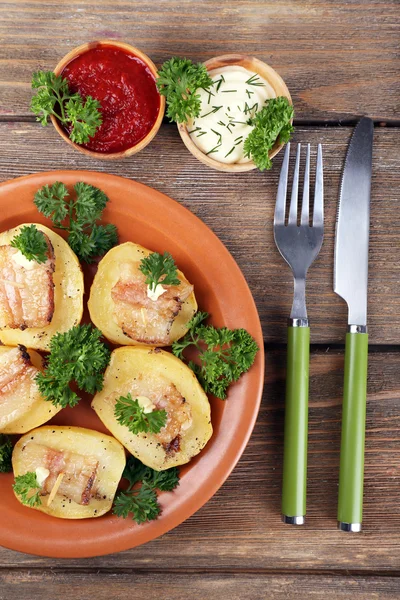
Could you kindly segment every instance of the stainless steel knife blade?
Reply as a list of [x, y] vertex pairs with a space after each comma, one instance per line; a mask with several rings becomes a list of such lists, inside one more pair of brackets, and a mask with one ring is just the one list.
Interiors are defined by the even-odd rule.
[[365, 117], [360, 120], [355, 129], [349, 144], [342, 176], [341, 187], [337, 218], [334, 261], [334, 291], [347, 302], [349, 311], [348, 316], [348, 324], [366, 326], [367, 320], [368, 249], [369, 245], [370, 199], [372, 161], [373, 123], [371, 119]]

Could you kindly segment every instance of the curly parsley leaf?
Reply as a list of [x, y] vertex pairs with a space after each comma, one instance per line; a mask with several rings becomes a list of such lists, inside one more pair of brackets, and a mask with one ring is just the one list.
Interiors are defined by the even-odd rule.
[[99, 101], [88, 95], [84, 100], [80, 94], [71, 92], [68, 85], [68, 81], [61, 76], [49, 71], [40, 71], [33, 73], [32, 88], [37, 90], [31, 101], [31, 110], [37, 116], [37, 120], [45, 127], [50, 116], [55, 116], [69, 132], [69, 136], [72, 141], [79, 144], [87, 143], [95, 134], [102, 122], [102, 116], [100, 110], [101, 106]]
[[154, 252], [141, 260], [139, 267], [140, 271], [146, 276], [146, 283], [153, 292], [159, 284], [166, 285], [180, 285], [180, 281], [177, 274], [177, 267], [172, 256], [167, 251], [162, 255], [156, 252]]
[[[98, 256], [104, 254], [118, 243], [118, 234], [117, 227], [113, 224], [107, 224], [101, 225], [95, 224], [93, 225], [92, 230], [90, 234], [90, 239], [94, 245], [95, 251]], [[90, 256], [88, 260], [92, 259]]]
[[174, 57], [163, 63], [158, 75], [157, 86], [160, 93], [166, 97], [167, 105], [167, 115], [171, 121], [181, 122], [185, 122], [190, 118], [199, 116], [201, 108], [200, 94], [196, 93], [199, 88], [206, 89], [212, 85], [212, 81], [205, 66], [201, 63], [194, 64], [191, 60]]
[[15, 478], [15, 482], [13, 486], [14, 491], [24, 505], [26, 505], [32, 508], [41, 504], [40, 493], [40, 486], [37, 480], [36, 474], [33, 472], [28, 472], [23, 475], [18, 476]]
[[[188, 331], [186, 335], [182, 338], [173, 342], [172, 348], [173, 352], [176, 356], [182, 360], [184, 359], [183, 353], [185, 349], [194, 344], [195, 344], [195, 338], [193, 334], [202, 323], [208, 318], [209, 314], [205, 312], [198, 311], [191, 319], [188, 324]], [[190, 367], [194, 370], [194, 368]]]
[[68, 232], [68, 243], [81, 260], [91, 263], [95, 257], [102, 255], [118, 243], [118, 237], [117, 228], [112, 224], [98, 224], [97, 221], [101, 219], [102, 214], [109, 200], [105, 193], [98, 188], [84, 182], [79, 182], [74, 186], [75, 200], [71, 197], [65, 185], [60, 182], [56, 182], [52, 185], [46, 185], [39, 189], [35, 195], [34, 203], [40, 212], [53, 221], [55, 227]]
[[35, 261], [38, 263], [44, 263], [47, 261], [49, 248], [45, 237], [42, 231], [38, 230], [36, 226], [33, 224], [21, 228], [20, 233], [12, 239], [10, 245], [18, 250], [30, 261]]
[[283, 97], [273, 98], [266, 101], [266, 105], [251, 119], [251, 123], [254, 127], [244, 142], [244, 155], [252, 159], [256, 165], [261, 171], [270, 169], [272, 166], [272, 162], [269, 156], [269, 152], [272, 148], [277, 140], [283, 143], [289, 142], [291, 134], [294, 129], [290, 122], [293, 118], [294, 114], [293, 106], [289, 102], [287, 98]]
[[76, 200], [74, 206], [77, 221], [81, 224], [91, 224], [100, 219], [109, 199], [104, 192], [100, 189], [84, 182], [79, 182], [74, 185], [74, 190], [76, 193]]
[[12, 446], [10, 438], [4, 434], [0, 434], [0, 473], [12, 472], [12, 465], [11, 460], [13, 447]]
[[126, 397], [122, 396], [116, 401], [114, 412], [117, 421], [122, 425], [127, 427], [132, 434], [145, 433], [158, 433], [165, 426], [167, 419], [167, 412], [164, 410], [155, 410], [148, 412], [141, 406], [138, 399], [133, 399], [129, 392]]
[[80, 400], [79, 396], [70, 386], [75, 381], [80, 390], [93, 394], [102, 389], [103, 385], [103, 373], [110, 360], [110, 351], [100, 339], [102, 335], [100, 331], [89, 324], [76, 326], [64, 333], [57, 333], [50, 341], [50, 351], [44, 373], [40, 372], [36, 377], [39, 389], [44, 399], [51, 402], [57, 407], [75, 406]]
[[67, 216], [69, 208], [69, 200], [66, 200], [69, 195], [67, 188], [63, 183], [57, 181], [51, 185], [46, 184], [35, 193], [34, 203], [38, 209], [43, 215], [52, 220], [55, 226], [58, 227]]
[[122, 492], [118, 493], [115, 499], [113, 507], [113, 514], [126, 519], [131, 513], [133, 519], [139, 524], [156, 519], [160, 513], [161, 509], [157, 499], [157, 493], [145, 482], [136, 490], [132, 490], [128, 493]]
[[179, 470], [176, 466], [162, 471], [155, 470], [145, 465], [135, 457], [131, 456], [128, 460], [123, 473], [122, 477], [128, 480], [131, 488], [132, 487], [141, 481], [146, 481], [154, 489], [158, 489], [161, 491], [171, 491], [179, 485]]
[[69, 134], [70, 139], [75, 143], [79, 144], [83, 144], [88, 142], [90, 138], [93, 138], [96, 132], [102, 123], [102, 116], [100, 110], [101, 106], [99, 101], [87, 95], [85, 102], [80, 96], [77, 98], [70, 98], [65, 106], [66, 110], [66, 118], [72, 127]]
[[61, 77], [56, 75], [53, 71], [39, 71], [33, 73], [32, 80], [32, 89], [38, 89], [43, 88], [47, 91], [53, 90], [57, 94], [68, 94], [68, 84], [67, 80]]
[[144, 479], [153, 489], [157, 489], [161, 491], [173, 491], [179, 484], [179, 471], [177, 467], [173, 467], [163, 471], [158, 471], [151, 469], [146, 473]]
[[189, 330], [185, 336], [172, 344], [172, 351], [178, 357], [184, 360], [184, 350], [193, 345], [198, 351], [197, 362], [191, 361], [187, 364], [195, 373], [205, 391], [225, 400], [230, 383], [238, 380], [242, 374], [248, 370], [254, 362], [258, 347], [251, 335], [243, 329], [216, 328], [210, 325], [203, 325], [204, 320], [208, 317], [208, 313], [197, 313], [189, 323]]
[[[175, 467], [162, 471], [157, 471], [148, 467], [132, 456], [128, 460], [125, 468], [122, 477], [128, 480], [129, 484], [127, 490], [119, 492], [114, 500], [113, 513], [120, 517], [127, 518], [131, 513], [133, 518], [138, 524], [157, 518], [161, 511], [161, 508], [157, 500], [156, 490], [165, 491], [173, 491], [179, 484], [179, 469]], [[139, 488], [137, 484], [141, 484]]]
[[131, 488], [140, 482], [144, 480], [148, 471], [154, 471], [149, 467], [148, 467], [136, 458], [131, 455], [128, 459], [121, 478], [127, 479]]
[[95, 256], [100, 256], [105, 254], [110, 249], [118, 243], [118, 235], [116, 226], [112, 224], [100, 225], [94, 224], [91, 229], [90, 233], [73, 226], [68, 237], [68, 242], [72, 250], [78, 255], [80, 259], [90, 264]]
[[42, 126], [46, 126], [48, 123], [48, 119], [51, 115], [55, 114], [55, 106], [57, 102], [57, 99], [48, 89], [42, 88], [38, 90], [36, 95], [32, 98], [30, 107], [32, 112], [37, 115], [37, 121], [41, 123]]

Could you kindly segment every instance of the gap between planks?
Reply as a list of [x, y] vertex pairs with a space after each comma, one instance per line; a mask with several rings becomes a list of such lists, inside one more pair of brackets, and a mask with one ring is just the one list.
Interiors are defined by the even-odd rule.
[[[330, 353], [328, 352], [339, 354], [345, 350], [345, 344], [331, 343], [315, 343], [310, 345], [310, 353], [319, 354]], [[368, 348], [369, 354], [400, 353], [400, 345], [382, 344], [383, 345], [375, 344], [371, 344]], [[264, 348], [265, 352], [280, 351], [286, 351], [286, 342], [264, 342]]]
[[337, 577], [362, 577], [369, 578], [374, 577], [391, 578], [400, 578], [400, 570], [396, 569], [392, 570], [354, 569], [349, 568], [345, 569], [275, 569], [227, 568], [210, 567], [206, 568], [154, 568], [150, 567], [130, 568], [113, 566], [112, 568], [102, 567], [91, 567], [83, 566], [82, 568], [75, 566], [70, 567], [66, 565], [62, 567], [46, 567], [39, 565], [30, 565], [25, 567], [0, 565], [0, 572], [5, 571], [8, 573], [21, 574], [26, 573], [26, 571], [38, 573], [42, 572], [45, 573], [49, 571], [53, 574], [59, 574], [63, 575], [68, 574], [88, 575], [93, 574], [125, 574], [146, 575], [150, 574], [169, 575], [208, 575], [212, 576], [219, 575], [248, 575], [271, 576], [277, 575], [286, 576], [296, 575], [300, 576]]
[[[361, 116], [344, 118], [336, 120], [312, 119], [303, 119], [299, 118], [294, 120], [294, 127], [327, 127], [331, 128], [338, 127], [355, 127], [362, 115]], [[9, 122], [14, 123], [36, 123], [36, 116], [29, 114], [24, 115], [0, 115], [0, 123], [5, 123]], [[375, 127], [382, 127], [395, 128], [400, 127], [400, 119], [373, 119]], [[163, 125], [175, 125], [175, 123], [170, 121], [167, 117], [164, 116], [163, 121]]]

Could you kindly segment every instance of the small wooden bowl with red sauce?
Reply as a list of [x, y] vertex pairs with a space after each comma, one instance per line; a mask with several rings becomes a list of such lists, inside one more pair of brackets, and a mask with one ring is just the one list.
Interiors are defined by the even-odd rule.
[[88, 143], [80, 145], [71, 141], [67, 131], [54, 116], [51, 116], [52, 123], [62, 138], [79, 151], [94, 158], [108, 160], [121, 159], [137, 153], [150, 143], [160, 127], [165, 112], [165, 98], [159, 94], [156, 86], [157, 70], [151, 59], [138, 49], [128, 44], [111, 40], [100, 40], [82, 45], [69, 52], [56, 66], [54, 73], [67, 79], [71, 90], [80, 93], [84, 99], [89, 95], [100, 101], [103, 123]]

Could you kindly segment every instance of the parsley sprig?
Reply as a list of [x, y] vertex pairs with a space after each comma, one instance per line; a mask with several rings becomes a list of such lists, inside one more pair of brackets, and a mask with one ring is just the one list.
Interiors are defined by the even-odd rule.
[[172, 351], [179, 359], [184, 359], [184, 351], [190, 346], [195, 346], [198, 352], [197, 362], [189, 361], [188, 365], [195, 373], [205, 391], [225, 400], [230, 383], [238, 380], [242, 374], [248, 370], [254, 362], [258, 347], [251, 335], [243, 329], [216, 328], [210, 325], [203, 325], [209, 314], [204, 312], [198, 312], [189, 323], [189, 330], [185, 336], [172, 344]]
[[52, 337], [50, 344], [50, 354], [47, 358], [45, 370], [37, 374], [36, 379], [40, 391], [43, 397], [54, 405], [64, 407], [77, 405], [80, 399], [77, 393], [70, 387], [74, 381], [80, 390], [93, 394], [102, 389], [103, 385], [103, 373], [110, 360], [110, 351], [100, 339], [102, 334], [99, 330], [89, 324], [76, 326], [64, 333], [58, 333]]
[[158, 502], [156, 490], [163, 491], [173, 491], [179, 484], [179, 470], [175, 467], [162, 471], [156, 471], [144, 465], [136, 458], [130, 457], [124, 470], [122, 477], [128, 480], [129, 484], [128, 488], [124, 491], [119, 492], [114, 500], [113, 513], [120, 517], [126, 518], [132, 513], [132, 519], [139, 524], [156, 519], [161, 512], [161, 508]]
[[51, 185], [46, 185], [39, 189], [35, 195], [34, 202], [39, 211], [53, 222], [55, 227], [68, 232], [68, 243], [81, 260], [91, 263], [95, 257], [105, 253], [119, 241], [116, 227], [112, 224], [98, 224], [104, 210], [109, 199], [103, 191], [96, 187], [83, 182], [76, 183], [74, 187], [75, 199], [71, 197], [65, 185], [59, 181]]
[[11, 460], [12, 452], [13, 448], [9, 437], [4, 434], [0, 434], [0, 473], [12, 472], [12, 465]]
[[15, 482], [13, 486], [14, 491], [19, 497], [22, 503], [32, 508], [41, 504], [40, 493], [40, 486], [37, 480], [36, 474], [33, 472], [28, 472], [23, 475], [18, 476], [15, 478]]
[[269, 152], [278, 139], [282, 143], [287, 143], [290, 139], [291, 133], [294, 129], [290, 122], [294, 114], [293, 106], [289, 102], [287, 98], [283, 97], [273, 98], [266, 101], [266, 105], [252, 117], [251, 122], [253, 129], [247, 137], [244, 143], [244, 155], [252, 159], [256, 165], [261, 171], [270, 169], [272, 166], [272, 162], [269, 156]]
[[132, 512], [132, 518], [139, 524], [156, 519], [159, 514], [161, 509], [157, 500], [157, 494], [147, 483], [143, 483], [140, 488], [136, 489], [127, 488], [129, 489], [125, 492], [120, 492], [114, 501], [113, 514], [126, 519]]
[[213, 83], [204, 65], [200, 63], [195, 64], [191, 60], [174, 57], [164, 62], [159, 72], [159, 76], [157, 82], [157, 86], [160, 93], [166, 97], [167, 105], [167, 115], [171, 121], [180, 123], [185, 122], [190, 118], [199, 116], [201, 108], [200, 96], [196, 91], [201, 88], [206, 89], [210, 87]]
[[140, 271], [146, 276], [146, 283], [153, 292], [159, 284], [168, 285], [179, 285], [180, 281], [177, 275], [177, 267], [172, 256], [167, 251], [162, 255], [156, 252], [154, 252], [141, 260], [139, 267]]
[[48, 258], [48, 245], [45, 237], [42, 231], [38, 230], [36, 226], [33, 224], [22, 227], [19, 234], [12, 239], [10, 245], [18, 250], [30, 261], [35, 261], [39, 263], [45, 263]]
[[72, 93], [69, 88], [67, 79], [56, 75], [50, 71], [38, 71], [33, 74], [32, 81], [32, 88], [37, 90], [31, 101], [31, 111], [37, 115], [37, 119], [43, 126], [47, 125], [49, 116], [53, 115], [64, 125], [69, 132], [70, 139], [77, 144], [87, 143], [95, 134], [102, 122], [102, 116], [100, 110], [101, 106], [99, 101], [90, 96], [85, 99], [78, 93]]
[[122, 396], [116, 401], [114, 412], [118, 422], [122, 425], [127, 427], [132, 434], [145, 433], [158, 433], [165, 426], [167, 419], [167, 412], [164, 410], [155, 410], [148, 412], [141, 406], [137, 398], [133, 399], [129, 392], [126, 397]]

